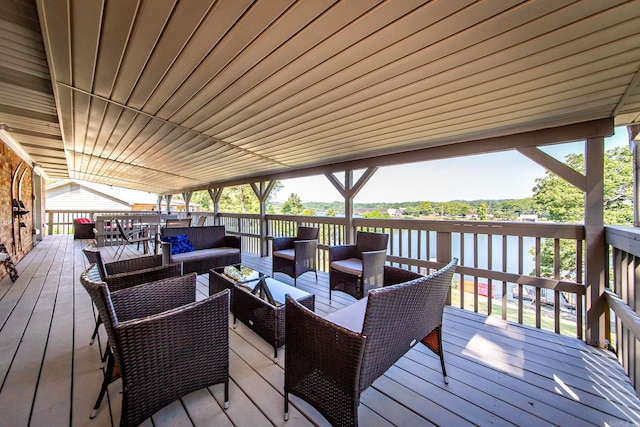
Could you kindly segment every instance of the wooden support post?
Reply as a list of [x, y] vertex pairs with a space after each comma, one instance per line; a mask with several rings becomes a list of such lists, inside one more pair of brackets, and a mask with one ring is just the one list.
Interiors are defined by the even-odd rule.
[[266, 202], [270, 193], [275, 185], [276, 181], [265, 182], [261, 181], [258, 186], [254, 183], [250, 184], [260, 203], [260, 255], [263, 257], [268, 256], [268, 243], [266, 238], [268, 233], [268, 223], [266, 219]]
[[586, 245], [585, 254], [586, 284], [587, 288], [586, 297], [586, 342], [591, 345], [601, 347], [605, 346], [604, 339], [605, 328], [604, 322], [605, 254], [604, 221], [603, 217], [604, 199], [603, 177], [604, 173], [604, 137], [596, 137], [587, 139], [585, 154], [585, 163], [587, 190], [585, 197], [585, 235]]
[[345, 228], [344, 232], [345, 244], [351, 244], [355, 242], [355, 232], [353, 224], [353, 199], [378, 169], [378, 167], [368, 167], [359, 179], [354, 184], [353, 179], [353, 170], [349, 170], [345, 171], [344, 185], [336, 178], [334, 174], [330, 173], [324, 174], [327, 178], [344, 198], [345, 200]]
[[190, 201], [193, 193], [191, 192], [186, 192], [182, 194], [185, 202], [185, 211], [187, 215], [188, 216], [190, 212]]
[[208, 192], [213, 202], [214, 206], [214, 223], [215, 225], [219, 225], [219, 203], [224, 187], [218, 187], [211, 189], [207, 189]]

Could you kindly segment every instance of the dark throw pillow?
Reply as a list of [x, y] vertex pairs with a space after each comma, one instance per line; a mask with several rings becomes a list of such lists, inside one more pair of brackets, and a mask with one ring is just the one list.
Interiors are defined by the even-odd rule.
[[194, 251], [193, 247], [187, 235], [181, 234], [183, 235], [167, 236], [160, 237], [163, 242], [171, 242], [171, 255], [183, 253], [190, 252]]

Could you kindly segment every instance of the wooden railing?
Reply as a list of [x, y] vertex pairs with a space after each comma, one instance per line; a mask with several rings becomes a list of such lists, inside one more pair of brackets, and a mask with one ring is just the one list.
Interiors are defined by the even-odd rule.
[[605, 230], [605, 237], [609, 252], [609, 261], [607, 279], [608, 287], [605, 291], [605, 301], [607, 305], [605, 328], [606, 338], [616, 353], [620, 362], [625, 369], [635, 388], [637, 393], [640, 393], [640, 289], [640, 229], [633, 227], [620, 227], [607, 226]]

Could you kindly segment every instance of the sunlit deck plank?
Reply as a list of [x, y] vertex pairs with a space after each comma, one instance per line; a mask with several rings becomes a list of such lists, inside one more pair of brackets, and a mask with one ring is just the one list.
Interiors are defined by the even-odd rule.
[[[444, 346], [450, 384], [444, 386], [438, 358], [422, 345], [414, 347], [363, 394], [359, 413], [362, 425], [598, 425], [640, 421], [640, 403], [624, 373], [610, 353], [590, 347], [583, 342], [454, 308], [446, 308]], [[0, 282], [0, 380], [0, 425], [77, 425], [99, 427], [118, 424], [121, 402], [121, 381], [112, 383], [95, 421], [88, 418], [100, 387], [101, 379], [98, 343], [88, 346], [94, 320], [90, 299], [77, 279], [87, 264], [81, 251], [85, 241], [73, 241], [69, 236], [50, 236], [39, 244], [18, 266], [20, 277], [14, 284], [7, 278]], [[193, 393], [159, 411], [143, 425], [163, 426], [176, 425], [327, 425], [326, 421], [304, 402], [292, 397], [291, 419], [285, 424], [282, 418], [282, 396], [284, 348], [279, 350], [278, 364], [273, 362], [273, 348], [242, 323], [232, 329], [230, 315], [231, 408], [223, 410], [222, 385], [216, 385]], [[329, 304], [327, 273], [320, 273], [317, 283], [312, 272], [298, 278], [297, 287], [315, 293], [317, 312], [327, 313], [349, 304], [353, 299], [337, 291]], [[271, 273], [271, 259], [243, 254], [243, 262], [266, 273]], [[198, 277], [197, 298], [204, 298], [208, 293], [208, 275], [202, 275]], [[293, 280], [279, 273], [277, 279], [293, 285]], [[114, 256], [115, 247], [104, 249], [107, 258]], [[125, 256], [137, 255], [133, 245]]]

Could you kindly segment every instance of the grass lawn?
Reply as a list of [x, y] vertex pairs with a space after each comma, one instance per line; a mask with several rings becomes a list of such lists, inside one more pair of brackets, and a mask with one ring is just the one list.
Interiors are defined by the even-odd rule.
[[[560, 313], [560, 334], [573, 337], [577, 337], [575, 314], [563, 311]], [[464, 292], [464, 307], [466, 310], [475, 311], [481, 314], [488, 314], [488, 297], [480, 295], [478, 297], [478, 305], [477, 310], [474, 310], [474, 298], [472, 293]], [[554, 314], [552, 306], [543, 306], [541, 309], [541, 329], [554, 332]], [[535, 318], [536, 320], [535, 306], [529, 301], [523, 301], [523, 320], [522, 324], [534, 327], [536, 326]], [[518, 306], [516, 302], [507, 301], [507, 307], [506, 320], [514, 322], [518, 322]], [[501, 299], [492, 299], [492, 311], [491, 315], [502, 319], [502, 303]], [[452, 288], [452, 296], [451, 305], [454, 307], [461, 307], [460, 302], [460, 290], [457, 288]]]

